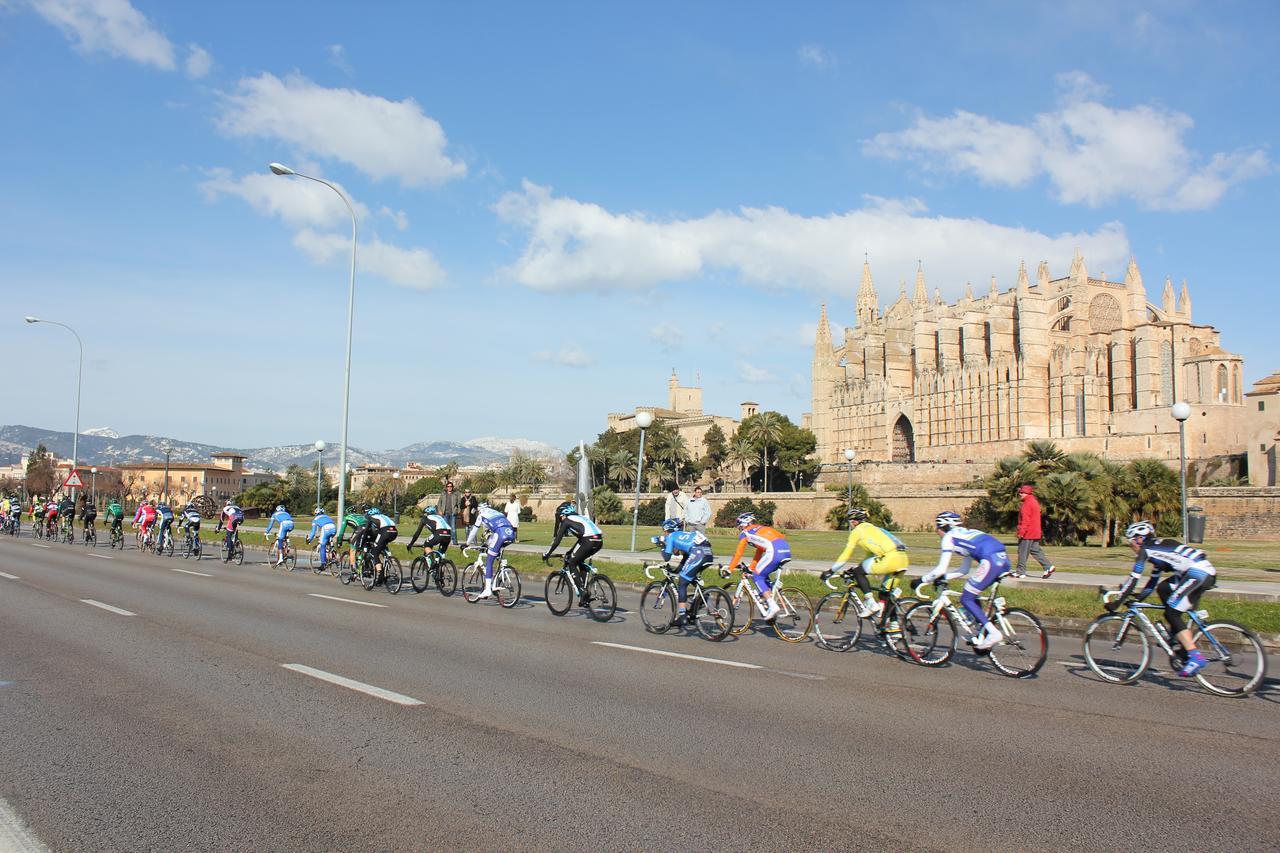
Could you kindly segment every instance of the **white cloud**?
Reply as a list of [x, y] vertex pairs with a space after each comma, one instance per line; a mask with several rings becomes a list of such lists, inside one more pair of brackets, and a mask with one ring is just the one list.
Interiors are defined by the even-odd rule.
[[[207, 200], [213, 201], [224, 196], [237, 197], [247, 202], [261, 214], [277, 216], [293, 228], [335, 228], [347, 225], [350, 219], [347, 209], [332, 190], [311, 181], [285, 178], [268, 173], [250, 173], [235, 179], [228, 169], [216, 168], [207, 171], [208, 178], [199, 185]], [[369, 211], [363, 204], [353, 201], [358, 220], [369, 219]]]
[[[443, 284], [447, 278], [443, 269], [428, 250], [421, 248], [403, 248], [382, 242], [376, 238], [360, 243], [357, 249], [357, 273], [364, 272], [402, 286], [419, 289], [431, 289]], [[320, 233], [305, 227], [294, 236], [293, 243], [317, 263], [324, 264], [340, 259], [347, 260], [351, 249], [350, 236], [338, 233]]]
[[1271, 172], [1272, 166], [1261, 149], [1214, 153], [1207, 163], [1183, 141], [1195, 122], [1186, 114], [1144, 104], [1123, 110], [1100, 102], [1107, 90], [1081, 71], [1057, 75], [1061, 98], [1057, 109], [1036, 115], [1027, 125], [1011, 124], [961, 110], [946, 118], [930, 118], [920, 113], [906, 130], [881, 133], [864, 143], [864, 152], [872, 156], [912, 160], [928, 170], [969, 173], [988, 184], [1020, 188], [1041, 175], [1047, 176], [1059, 201], [1095, 206], [1127, 197], [1150, 209], [1175, 210], [1201, 209], [1213, 206], [1232, 185]]
[[685, 337], [683, 330], [673, 324], [664, 322], [654, 326], [649, 331], [650, 339], [657, 343], [664, 352], [673, 352], [680, 347]]
[[330, 63], [349, 77], [354, 75], [354, 69], [347, 58], [343, 44], [332, 44], [325, 47], [325, 50]]
[[407, 215], [404, 211], [394, 210], [383, 204], [377, 214], [390, 219], [398, 230], [406, 230], [409, 224]]
[[437, 185], [466, 174], [466, 165], [445, 155], [447, 140], [440, 123], [425, 114], [413, 98], [395, 101], [349, 89], [324, 88], [296, 73], [282, 79], [266, 72], [258, 77], [240, 79], [236, 92], [225, 97], [218, 125], [228, 135], [266, 137], [289, 143], [308, 155], [345, 162], [375, 179], [396, 178], [408, 186]]
[[155, 29], [147, 18], [126, 0], [31, 0], [32, 8], [44, 19], [58, 28], [73, 42], [75, 49], [83, 53], [101, 53], [168, 70], [175, 70], [175, 47], [164, 34]]
[[191, 79], [200, 79], [208, 75], [212, 67], [213, 59], [210, 53], [202, 47], [196, 44], [188, 44], [189, 53], [185, 63], [185, 72]]
[[585, 368], [593, 365], [595, 361], [591, 358], [576, 345], [572, 345], [556, 351], [545, 350], [536, 353], [534, 357], [538, 361], [578, 369]]
[[739, 377], [742, 381], [755, 384], [770, 383], [777, 381], [776, 377], [772, 373], [766, 369], [757, 367], [741, 360], [738, 364], [738, 371]]
[[803, 216], [778, 207], [715, 211], [697, 219], [659, 220], [640, 213], [613, 213], [595, 204], [554, 196], [550, 189], [525, 181], [522, 191], [505, 194], [495, 207], [500, 219], [527, 233], [527, 243], [520, 257], [502, 272], [521, 284], [538, 290], [647, 290], [667, 282], [691, 281], [721, 270], [764, 290], [796, 285], [820, 292], [846, 294], [857, 284], [863, 251], [868, 251], [881, 281], [882, 296], [892, 297], [887, 283], [902, 277], [914, 278], [917, 259], [925, 259], [930, 289], [940, 285], [948, 295], [958, 296], [966, 280], [982, 281], [994, 273], [1008, 276], [1008, 287], [1021, 258], [1033, 265], [1042, 258], [1064, 265], [1079, 246], [1092, 268], [1122, 269], [1131, 251], [1122, 225], [1110, 222], [1095, 231], [1050, 235], [1022, 228], [993, 224], [981, 219], [930, 216], [918, 200], [899, 201], [871, 198], [859, 209], [822, 216]]
[[819, 68], [827, 68], [834, 67], [837, 63], [836, 57], [829, 51], [817, 44], [810, 43], [801, 46], [797, 52], [798, 59], [804, 64]]

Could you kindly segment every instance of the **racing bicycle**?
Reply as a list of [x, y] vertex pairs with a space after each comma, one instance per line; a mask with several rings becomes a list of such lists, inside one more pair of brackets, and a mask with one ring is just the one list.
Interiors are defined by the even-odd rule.
[[[505, 557], [499, 557], [494, 568], [493, 581], [493, 596], [503, 608], [512, 608], [518, 603], [521, 596], [521, 582], [519, 573], [510, 565]], [[476, 559], [463, 570], [462, 585], [464, 599], [470, 603], [478, 601], [484, 586], [484, 565], [485, 549], [462, 548], [465, 557], [469, 551], [476, 550]]]
[[433, 584], [442, 596], [449, 597], [456, 591], [458, 582], [458, 571], [454, 563], [435, 548], [425, 551], [413, 560], [410, 567], [410, 582], [416, 592], [420, 593], [425, 591], [429, 585]]
[[244, 556], [244, 549], [237, 530], [231, 533], [230, 545], [224, 537], [220, 551], [221, 558], [223, 563], [235, 562], [239, 566], [243, 564]]
[[120, 550], [124, 550], [124, 536], [121, 524], [117, 524], [113, 522], [111, 527], [110, 544], [111, 549], [119, 548]]
[[96, 531], [96, 524], [88, 523], [83, 526], [83, 544], [87, 547], [96, 547], [97, 536]]
[[[296, 569], [296, 552], [287, 535], [284, 540], [283, 550], [278, 539], [271, 544], [268, 554], [268, 563], [273, 569], [281, 565], [291, 572]], [[265, 534], [265, 538], [270, 539], [270, 534]]]
[[[779, 578], [773, 590], [773, 598], [780, 607], [778, 614], [768, 621], [779, 638], [790, 643], [798, 643], [804, 641], [812, 630], [814, 619], [813, 605], [805, 593], [798, 588], [781, 586], [781, 575], [786, 561], [775, 570]], [[750, 628], [754, 616], [764, 617], [767, 606], [753, 579], [749, 565], [741, 564], [736, 567], [743, 573], [732, 596], [735, 613], [734, 624], [730, 632], [735, 636], [740, 636]], [[725, 590], [734, 588], [732, 584], [726, 584]]]
[[[567, 614], [576, 601], [579, 606], [585, 607], [593, 620], [600, 622], [609, 622], [617, 611], [617, 598], [615, 585], [608, 576], [598, 571], [589, 560], [576, 571], [570, 570], [567, 565], [567, 555], [559, 555], [564, 565], [548, 574], [545, 584], [545, 601], [549, 610], [553, 615], [560, 616]], [[550, 564], [549, 558], [544, 558], [544, 563]]]
[[[957, 603], [960, 593], [949, 589], [945, 578], [933, 583], [937, 595], [929, 601], [923, 593], [924, 582], [916, 586], [915, 595], [922, 600], [906, 610], [902, 617], [904, 630], [915, 662], [927, 667], [939, 667], [950, 661], [956, 649], [958, 635], [963, 632], [966, 643], [975, 644], [978, 630], [969, 614]], [[975, 650], [976, 655], [988, 658], [1000, 674], [1015, 678], [1025, 678], [1034, 675], [1043, 665], [1047, 657], [1048, 637], [1037, 617], [1025, 609], [1008, 607], [1003, 596], [999, 595], [999, 580], [979, 599], [985, 603], [985, 615], [1002, 632], [1002, 640], [989, 650]]]
[[[700, 572], [689, 585], [686, 618], [706, 640], [722, 641], [734, 627], [735, 612], [729, 594], [722, 588], [704, 585]], [[677, 618], [678, 572], [666, 562], [644, 564], [644, 575], [651, 580], [642, 593], [640, 608], [641, 617], [646, 629], [652, 633], [663, 634], [673, 626]], [[721, 576], [727, 578], [730, 572], [719, 565]], [[660, 580], [655, 577], [654, 570], [661, 570], [663, 574]]]
[[862, 636], [864, 620], [874, 636], [901, 658], [915, 660], [911, 645], [907, 640], [903, 628], [906, 623], [904, 614], [918, 599], [901, 597], [901, 589], [896, 585], [889, 587], [895, 576], [883, 576], [876, 596], [884, 605], [879, 615], [863, 614], [861, 600], [853, 571], [845, 570], [840, 576], [847, 586], [842, 592], [829, 577], [823, 583], [834, 591], [822, 597], [815, 608], [814, 623], [818, 646], [842, 653], [853, 647]]
[[197, 529], [190, 527], [186, 527], [182, 557], [185, 559], [190, 558], [200, 559], [202, 552], [202, 543]]
[[340, 550], [332, 540], [327, 545], [323, 562], [320, 557], [320, 544], [318, 540], [309, 551], [309, 565], [315, 574], [323, 574], [327, 571], [334, 576], [338, 575], [343, 562]]

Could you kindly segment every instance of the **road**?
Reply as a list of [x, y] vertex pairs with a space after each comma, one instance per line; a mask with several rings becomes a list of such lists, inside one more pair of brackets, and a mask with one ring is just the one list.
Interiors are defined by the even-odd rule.
[[[0, 555], [0, 798], [50, 849], [673, 849], [991, 849], [1272, 848], [1280, 833], [1275, 768], [1280, 757], [1280, 689], [1242, 700], [1217, 699], [1162, 673], [1130, 688], [1100, 684], [1081, 666], [1078, 639], [1054, 638], [1043, 675], [1027, 682], [1005, 679], [965, 655], [952, 667], [927, 671], [869, 648], [838, 654], [756, 633], [715, 645], [692, 635], [649, 635], [631, 611], [602, 626], [581, 616], [553, 617], [538, 600], [510, 610], [408, 591], [395, 597], [308, 574], [272, 572], [253, 551], [243, 567], [56, 545], [2, 537]], [[526, 593], [541, 594], [541, 578], [526, 578]]]

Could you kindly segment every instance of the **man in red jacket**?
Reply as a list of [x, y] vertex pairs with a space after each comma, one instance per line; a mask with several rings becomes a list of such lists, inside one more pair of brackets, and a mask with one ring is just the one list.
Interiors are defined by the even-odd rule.
[[1041, 508], [1031, 485], [1023, 485], [1018, 489], [1021, 502], [1017, 529], [1018, 543], [1018, 560], [1013, 574], [1017, 577], [1025, 577], [1028, 557], [1032, 556], [1043, 566], [1042, 578], [1049, 578], [1057, 568], [1049, 562], [1041, 546], [1040, 540], [1042, 539]]

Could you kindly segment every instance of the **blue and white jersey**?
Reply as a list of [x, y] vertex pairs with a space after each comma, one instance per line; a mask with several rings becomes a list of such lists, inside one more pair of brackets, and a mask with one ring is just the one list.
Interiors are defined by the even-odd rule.
[[578, 538], [603, 536], [601, 529], [587, 516], [578, 514], [571, 514], [564, 517], [563, 523], [570, 524], [574, 529], [581, 527], [581, 532]]
[[[921, 580], [930, 583], [942, 577], [954, 578], [967, 574], [973, 561], [993, 563], [999, 561], [1007, 562], [1007, 553], [1004, 545], [994, 537], [981, 531], [955, 526], [942, 537], [940, 559], [938, 565]], [[959, 554], [963, 560], [959, 572], [948, 572], [952, 554]]]
[[427, 520], [434, 531], [441, 533], [452, 532], [452, 525], [440, 514], [427, 514]]
[[476, 526], [482, 525], [491, 532], [496, 532], [506, 529], [513, 529], [505, 514], [491, 507], [480, 508]]
[[290, 513], [282, 510], [276, 512], [271, 516], [268, 526], [263, 534], [269, 534], [274, 526], [278, 523], [283, 530], [287, 527], [291, 529], [294, 525], [293, 519]]
[[392, 528], [396, 526], [394, 521], [388, 516], [382, 513], [372, 513], [367, 516], [370, 523], [376, 529]]
[[1136, 578], [1141, 577], [1146, 563], [1150, 561], [1153, 578], [1166, 570], [1175, 574], [1184, 574], [1190, 570], [1197, 570], [1209, 575], [1216, 575], [1216, 570], [1202, 550], [1183, 544], [1173, 538], [1158, 538], [1148, 542], [1138, 555], [1132, 570], [1132, 577]]
[[166, 504], [161, 503], [156, 506], [157, 516], [164, 521], [172, 521], [174, 517], [173, 509]]
[[336, 526], [332, 518], [325, 513], [320, 513], [313, 518], [311, 529], [306, 540], [309, 542], [318, 534], [326, 531], [326, 527], [333, 529], [328, 532], [336, 532]]
[[664, 537], [662, 553], [664, 559], [670, 560], [674, 554], [688, 555], [696, 549], [704, 548], [710, 551], [710, 543], [706, 536], [700, 532], [696, 531], [680, 531], [669, 533]]
[[202, 520], [201, 514], [196, 510], [192, 508], [187, 508], [182, 513], [183, 522], [188, 526], [198, 526]]

